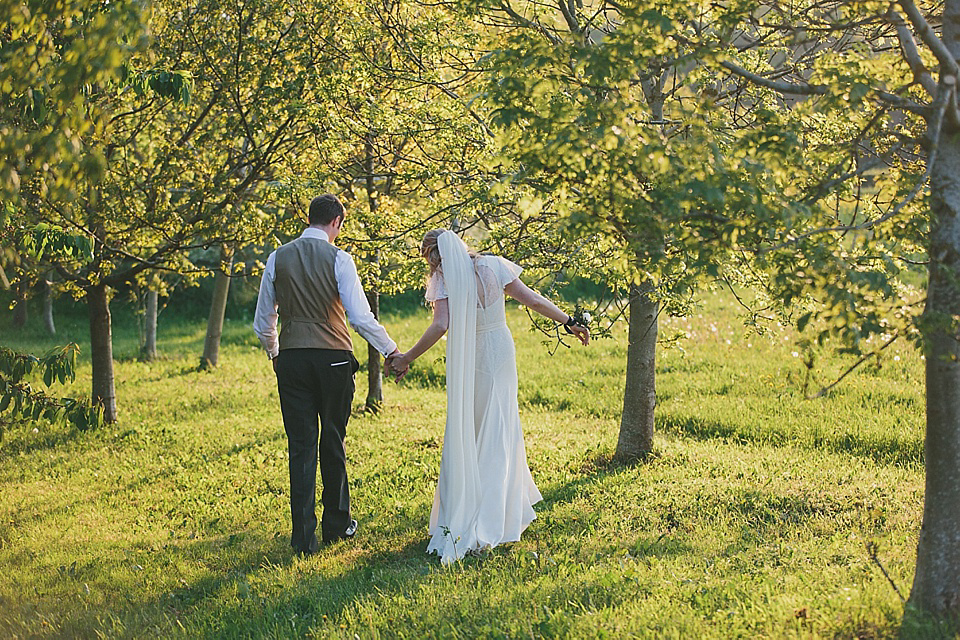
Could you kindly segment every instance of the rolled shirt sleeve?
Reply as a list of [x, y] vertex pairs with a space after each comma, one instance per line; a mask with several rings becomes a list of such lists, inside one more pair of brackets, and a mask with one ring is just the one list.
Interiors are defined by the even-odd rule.
[[384, 356], [394, 352], [397, 348], [396, 343], [390, 338], [385, 329], [377, 320], [371, 310], [363, 290], [353, 259], [347, 252], [340, 250], [337, 254], [335, 262], [335, 275], [340, 296], [349, 323], [359, 334]]

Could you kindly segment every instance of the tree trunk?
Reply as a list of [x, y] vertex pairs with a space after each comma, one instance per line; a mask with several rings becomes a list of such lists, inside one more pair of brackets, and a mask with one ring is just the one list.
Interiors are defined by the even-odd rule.
[[214, 289], [208, 320], [207, 330], [201, 364], [201, 369], [212, 369], [218, 365], [221, 339], [222, 334], [231, 278], [228, 274], [233, 261], [233, 252], [223, 247], [221, 255], [221, 267], [216, 271]]
[[[960, 168], [960, 139], [956, 128], [947, 128], [946, 121], [940, 139], [930, 185], [932, 212], [928, 293], [923, 322], [925, 344], [926, 410], [925, 464], [926, 475], [923, 520], [918, 543], [916, 571], [909, 600], [912, 608], [942, 618], [960, 621], [960, 327], [957, 322], [960, 311]], [[953, 32], [954, 56], [960, 54], [960, 2], [948, 3], [955, 11]], [[944, 18], [945, 42], [952, 42], [947, 36], [949, 17], [945, 9]]]
[[53, 306], [53, 289], [51, 280], [48, 278], [43, 279], [43, 308], [42, 315], [45, 328], [50, 335], [56, 335], [56, 330], [54, 321]]
[[[373, 346], [368, 344], [368, 391], [365, 404], [366, 410], [377, 414], [382, 407], [383, 398], [381, 354]], [[379, 321], [379, 291], [371, 290], [366, 293], [367, 300], [374, 315]]]
[[12, 323], [14, 328], [19, 330], [24, 328], [26, 326], [28, 319], [28, 303], [26, 297], [20, 293], [14, 305]]
[[653, 449], [654, 419], [656, 402], [655, 379], [656, 349], [658, 329], [658, 316], [659, 304], [651, 295], [653, 291], [652, 283], [632, 287], [629, 304], [629, 323], [627, 365], [623, 407], [619, 436], [615, 457], [619, 461], [631, 462], [643, 459]]
[[149, 288], [146, 295], [145, 313], [144, 322], [144, 342], [141, 348], [140, 356], [141, 360], [151, 361], [157, 358], [157, 342], [158, 302], [158, 291]]
[[[381, 355], [373, 346], [368, 344], [368, 391], [365, 403], [365, 410], [378, 414], [382, 407], [383, 397]], [[379, 205], [379, 195], [374, 179], [374, 166], [375, 160], [374, 137], [372, 133], [366, 133], [365, 138], [365, 153], [363, 166], [365, 174], [365, 183], [369, 210], [372, 215], [376, 215]], [[366, 293], [369, 305], [375, 317], [379, 320], [379, 291], [372, 289]], [[379, 268], [380, 262], [379, 250], [373, 258], [373, 264]]]
[[[908, 604], [914, 609], [960, 624], [960, 323], [960, 155], [960, 127], [944, 120], [930, 181], [931, 223], [929, 255], [929, 279], [926, 305], [921, 326], [924, 333], [926, 390], [925, 486], [923, 518], [918, 544], [916, 570]], [[960, 60], [960, 0], [949, 0], [943, 5], [943, 41], [956, 60]]]
[[88, 288], [87, 297], [90, 326], [92, 372], [92, 402], [103, 407], [105, 424], [116, 422], [117, 417], [112, 350], [112, 338], [111, 315], [109, 305], [109, 293], [106, 285], [101, 284]]
[[[643, 459], [652, 451], [655, 421], [656, 394], [655, 375], [659, 304], [653, 297], [653, 283], [648, 281], [639, 286], [632, 286], [630, 295], [627, 367], [621, 423], [615, 458], [620, 461], [631, 462]], [[663, 124], [663, 111], [665, 99], [663, 88], [668, 72], [657, 67], [640, 82], [654, 122]]]

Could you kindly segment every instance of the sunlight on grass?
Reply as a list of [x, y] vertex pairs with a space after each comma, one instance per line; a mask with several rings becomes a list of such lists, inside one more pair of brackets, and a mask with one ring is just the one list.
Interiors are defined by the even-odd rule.
[[[820, 401], [804, 400], [805, 369], [790, 331], [761, 337], [744, 333], [730, 300], [708, 294], [704, 308], [688, 319], [663, 319], [663, 327], [686, 332], [681, 348], [660, 352], [657, 450], [647, 463], [630, 467], [610, 463], [619, 425], [626, 333], [550, 355], [519, 309], [507, 313], [518, 347], [521, 414], [532, 472], [545, 498], [522, 541], [444, 570], [425, 552], [427, 522], [439, 465], [445, 407], [441, 346], [421, 358], [406, 383], [385, 385], [385, 408], [379, 416], [361, 412], [366, 381], [360, 374], [348, 436], [348, 468], [359, 535], [304, 561], [289, 550], [286, 450], [273, 375], [248, 326], [228, 324], [219, 369], [197, 372], [205, 327], [197, 324], [161, 328], [161, 359], [148, 364], [135, 361], [136, 325], [119, 318], [117, 338], [125, 355], [116, 366], [121, 422], [91, 434], [34, 424], [12, 428], [0, 448], [0, 633], [5, 636], [482, 637], [896, 637], [904, 605], [869, 553], [870, 549], [904, 595], [911, 583], [922, 502], [923, 362], [906, 347], [857, 373]], [[429, 321], [425, 311], [385, 321], [402, 346], [410, 346]], [[818, 384], [827, 383], [849, 364], [822, 353], [812, 371]], [[14, 346], [42, 350], [49, 340], [37, 334], [13, 339]], [[84, 363], [71, 393], [88, 392], [90, 366]]]

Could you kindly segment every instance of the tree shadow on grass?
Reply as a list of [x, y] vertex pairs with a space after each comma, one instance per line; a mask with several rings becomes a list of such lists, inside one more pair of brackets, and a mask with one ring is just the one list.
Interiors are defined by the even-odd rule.
[[[19, 455], [34, 455], [40, 452], [60, 449], [65, 445], [74, 441], [87, 432], [73, 427], [52, 427], [44, 424], [45, 431], [38, 435], [23, 433], [16, 433], [11, 436], [11, 431], [18, 431], [22, 430], [29, 431], [33, 429], [33, 425], [19, 425], [13, 429], [8, 428], [0, 445], [0, 460]], [[59, 429], [55, 431], [51, 429]]]
[[271, 539], [263, 535], [234, 534], [195, 544], [187, 548], [178, 547], [167, 553], [195, 557], [211, 570], [206, 575], [190, 582], [184, 581], [173, 591], [143, 602], [129, 602], [129, 615], [138, 610], [166, 623], [173, 632], [180, 625], [201, 637], [256, 637], [264, 632], [297, 637], [337, 619], [354, 603], [374, 596], [380, 598], [409, 594], [434, 570], [440, 569], [424, 555], [425, 541], [416, 541], [389, 547], [390, 537], [384, 540], [360, 538], [323, 547], [315, 555], [305, 558], [294, 555], [285, 536]]
[[784, 532], [804, 527], [813, 521], [832, 522], [856, 517], [862, 506], [813, 492], [796, 494], [752, 488], [713, 492], [708, 489], [688, 494], [681, 500], [674, 498], [655, 504], [644, 510], [645, 525], [641, 530], [626, 521], [619, 523], [596, 512], [578, 512], [559, 515], [560, 507], [585, 497], [588, 504], [593, 504], [590, 495], [596, 489], [601, 494], [606, 491], [602, 485], [610, 478], [615, 485], [625, 482], [612, 477], [621, 474], [628, 474], [627, 482], [642, 481], [642, 472], [645, 467], [678, 464], [668, 455], [653, 453], [645, 460], [630, 464], [616, 461], [610, 453], [600, 452], [584, 461], [578, 474], [571, 480], [545, 488], [542, 493], [544, 499], [537, 509], [540, 520], [529, 529], [530, 535], [543, 539], [546, 547], [584, 538], [594, 538], [594, 549], [603, 555], [628, 553], [634, 557], [674, 557], [699, 551], [688, 540], [696, 540], [695, 532], [702, 527], [730, 527], [731, 550], [752, 548], [763, 540], [780, 537]]
[[541, 488], [542, 499], [537, 511], [550, 512], [557, 504], [569, 502], [582, 493], [585, 488], [596, 484], [606, 477], [630, 468], [635, 465], [624, 464], [614, 460], [610, 452], [599, 452], [584, 461], [581, 465], [576, 477], [570, 481], [553, 485], [546, 488]]
[[615, 555], [627, 552], [635, 557], [640, 556], [674, 557], [694, 552], [694, 548], [675, 535], [677, 524], [674, 513], [663, 513], [655, 533], [633, 531], [619, 532], [616, 537], [605, 538], [597, 534], [596, 526], [600, 517], [599, 513], [580, 514], [576, 519], [555, 515], [559, 508], [586, 494], [612, 476], [623, 473], [631, 473], [639, 467], [660, 462], [660, 456], [654, 453], [645, 460], [632, 463], [625, 463], [614, 459], [611, 452], [598, 452], [583, 461], [574, 479], [541, 489], [543, 500], [536, 507], [538, 518], [524, 534], [525, 538], [532, 539], [541, 555], [558, 551], [555, 547], [569, 545], [571, 540], [582, 540], [586, 538], [598, 538], [597, 550], [603, 555]]
[[664, 431], [703, 441], [720, 440], [727, 442], [773, 446], [784, 446], [791, 445], [812, 450], [823, 451], [868, 459], [878, 464], [912, 468], [921, 467], [924, 462], [923, 442], [906, 441], [895, 437], [863, 437], [857, 434], [848, 433], [803, 435], [799, 437], [767, 426], [748, 431], [736, 426], [694, 418], [680, 418], [662, 414], [659, 418], [659, 426]]
[[[18, 553], [6, 553], [5, 565], [16, 570], [44, 572], [48, 586], [7, 603], [16, 609], [11, 620], [50, 619], [49, 630], [70, 638], [95, 634], [116, 635], [117, 629], [126, 629], [121, 635], [182, 635], [258, 637], [264, 630], [264, 619], [272, 635], [297, 637], [322, 624], [325, 618], [336, 619], [353, 602], [373, 596], [382, 597], [407, 593], [440, 565], [425, 555], [426, 540], [411, 541], [410, 532], [421, 528], [427, 516], [427, 505], [396, 511], [381, 521], [363, 522], [357, 538], [327, 546], [308, 559], [294, 555], [287, 535], [244, 527], [188, 538], [182, 536], [152, 543], [90, 541], [88, 548], [71, 548], [59, 570], [41, 559], [42, 553], [25, 548]], [[78, 608], [73, 600], [60, 607], [55, 592], [86, 593], [91, 603]], [[74, 507], [75, 503], [28, 516], [28, 520], [54, 520]], [[127, 486], [101, 495], [128, 492]], [[137, 486], [158, 479], [139, 479]], [[221, 455], [238, 453], [234, 447]]]
[[[379, 597], [409, 593], [430, 573], [421, 557], [424, 544], [416, 542], [390, 550], [372, 550], [362, 540], [342, 542], [320, 550], [316, 555], [305, 559], [294, 555], [285, 538], [247, 530], [193, 541], [176, 540], [158, 549], [101, 548], [98, 557], [89, 556], [59, 570], [58, 589], [90, 594], [98, 604], [89, 604], [79, 608], [72, 601], [61, 607], [40, 591], [6, 603], [21, 619], [42, 616], [51, 622], [49, 629], [62, 637], [113, 636], [121, 629], [121, 635], [164, 637], [188, 634], [193, 637], [258, 637], [262, 635], [299, 637], [328, 618], [335, 621], [351, 603], [375, 595]], [[203, 567], [201, 575], [181, 575], [183, 565]]]
[[[171, 466], [170, 468], [156, 473], [139, 477], [135, 480], [107, 490], [74, 495], [70, 501], [53, 508], [42, 510], [32, 507], [28, 512], [12, 512], [8, 518], [0, 522], [0, 539], [11, 537], [15, 529], [42, 521], [56, 521], [70, 512], [78, 505], [98, 502], [121, 496], [133, 494], [139, 490], [159, 483], [180, 474], [184, 470]], [[229, 458], [260, 447], [271, 442], [286, 439], [282, 432], [248, 441], [242, 444], [225, 447], [213, 456], [195, 460], [197, 465], [211, 465], [224, 458]], [[120, 436], [125, 437], [136, 432], [129, 430]], [[276, 491], [267, 484], [267, 490], [271, 492]], [[67, 443], [68, 439], [65, 435], [62, 441]]]

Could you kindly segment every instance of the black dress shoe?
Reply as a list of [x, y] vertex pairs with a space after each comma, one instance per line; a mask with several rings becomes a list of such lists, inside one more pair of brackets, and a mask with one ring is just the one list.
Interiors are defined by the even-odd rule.
[[351, 519], [350, 523], [343, 533], [337, 536], [325, 537], [323, 541], [324, 546], [341, 540], [353, 538], [358, 528], [358, 524], [355, 519]]

